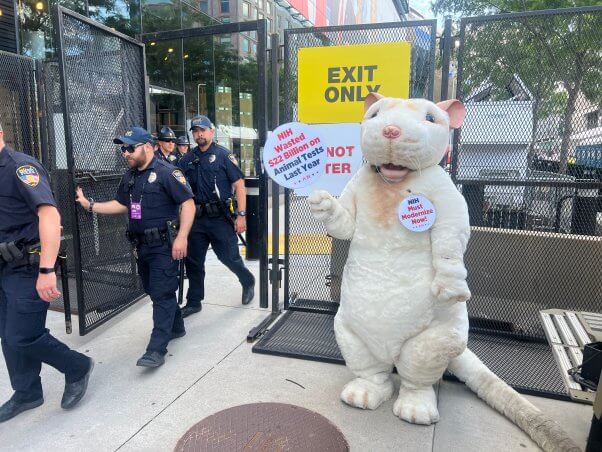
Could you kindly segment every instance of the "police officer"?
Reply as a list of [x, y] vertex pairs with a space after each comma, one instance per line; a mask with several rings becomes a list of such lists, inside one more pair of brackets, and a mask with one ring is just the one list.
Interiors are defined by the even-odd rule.
[[[89, 377], [93, 367], [92, 359], [69, 348], [51, 335], [45, 324], [49, 303], [59, 297], [55, 272], [55, 266], [60, 244], [60, 217], [49, 183], [49, 175], [36, 159], [5, 146], [3, 130], [0, 124], [0, 333], [3, 353], [14, 394], [0, 409], [0, 422], [7, 421], [22, 412], [42, 405], [44, 401], [40, 376], [41, 364], [45, 363], [65, 374], [65, 388], [61, 403], [62, 408], [69, 409], [76, 405], [86, 393]], [[32, 254], [39, 249], [39, 254]]]
[[158, 148], [155, 152], [156, 157], [176, 166], [181, 156], [180, 152], [176, 148], [176, 136], [172, 129], [166, 126], [160, 130], [157, 136], [157, 144]]
[[177, 138], [176, 143], [180, 156], [180, 158], [186, 154], [187, 154], [190, 148], [190, 145], [189, 140], [187, 135], [182, 135]]
[[[116, 197], [113, 201], [95, 203], [93, 199], [87, 199], [80, 188], [77, 189], [77, 200], [84, 209], [101, 214], [118, 214], [127, 213], [129, 219], [128, 236], [134, 247], [138, 262], [138, 271], [145, 289], [153, 303], [153, 330], [145, 353], [138, 361], [136, 365], [146, 367], [160, 367], [164, 362], [168, 341], [186, 334], [180, 310], [177, 304], [176, 293], [178, 286], [178, 260], [185, 258], [187, 251], [187, 238], [194, 219], [195, 209], [192, 190], [180, 170], [154, 156], [151, 134], [142, 128], [134, 127], [122, 136], [115, 138], [114, 143], [119, 144], [130, 168], [124, 175], [118, 188]], [[170, 227], [177, 219], [180, 206], [179, 229], [176, 236]]]
[[[246, 230], [246, 194], [243, 175], [237, 164], [234, 156], [226, 149], [213, 142], [214, 126], [206, 116], [198, 115], [193, 118], [191, 124], [194, 139], [198, 145], [182, 158], [179, 163], [194, 192], [197, 213], [191, 232], [186, 267], [189, 284], [187, 295], [187, 305], [181, 310], [184, 318], [203, 309], [201, 303], [204, 297], [205, 257], [210, 244], [220, 261], [236, 274], [242, 286], [242, 303], [246, 305], [254, 298], [254, 277], [244, 264], [239, 253], [237, 235]], [[239, 211], [233, 227], [228, 210], [228, 200], [232, 198], [232, 186], [234, 186]]]

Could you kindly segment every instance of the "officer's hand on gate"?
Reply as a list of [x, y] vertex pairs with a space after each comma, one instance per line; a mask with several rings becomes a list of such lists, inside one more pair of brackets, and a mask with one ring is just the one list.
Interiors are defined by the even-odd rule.
[[238, 216], [236, 219], [235, 226], [235, 230], [237, 234], [239, 234], [245, 232], [247, 228], [246, 223], [246, 218], [243, 216]]
[[88, 199], [84, 196], [83, 191], [79, 185], [76, 189], [76, 202], [78, 202], [83, 208], [87, 210], [89, 207], [90, 203]]
[[39, 274], [36, 285], [36, 289], [41, 299], [47, 302], [55, 301], [61, 294], [57, 288], [56, 273], [50, 273], [48, 274]]
[[172, 258], [175, 260], [179, 260], [185, 258], [187, 254], [187, 238], [177, 236], [174, 241], [172, 247]]

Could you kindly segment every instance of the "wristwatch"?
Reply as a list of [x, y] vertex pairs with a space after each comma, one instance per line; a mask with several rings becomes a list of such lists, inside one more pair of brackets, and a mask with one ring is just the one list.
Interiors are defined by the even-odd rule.
[[44, 274], [50, 274], [55, 272], [55, 269], [52, 267], [39, 267], [39, 273]]
[[238, 215], [244, 217], [246, 216], [246, 211], [242, 210], [240, 211], [238, 211]]
[[90, 197], [90, 202], [88, 210], [88, 212], [92, 213], [93, 212], [93, 208], [95, 201], [91, 198]]

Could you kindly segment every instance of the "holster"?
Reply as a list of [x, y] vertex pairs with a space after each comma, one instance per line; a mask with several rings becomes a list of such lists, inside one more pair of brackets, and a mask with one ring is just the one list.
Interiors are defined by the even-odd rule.
[[13, 267], [30, 264], [31, 265], [38, 263], [41, 249], [39, 243], [23, 244], [13, 241], [7, 242], [0, 243], [0, 265], [8, 265]]
[[178, 220], [171, 220], [166, 222], [168, 242], [170, 247], [172, 246], [178, 233], [179, 228], [179, 224]]

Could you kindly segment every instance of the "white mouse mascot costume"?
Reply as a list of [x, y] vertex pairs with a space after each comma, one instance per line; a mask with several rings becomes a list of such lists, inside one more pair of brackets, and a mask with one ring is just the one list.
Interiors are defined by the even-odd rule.
[[[437, 104], [421, 99], [400, 100], [372, 93], [365, 99], [365, 113], [361, 130], [362, 153], [367, 162], [349, 182], [338, 201], [325, 191], [314, 192], [308, 199], [313, 216], [325, 224], [328, 233], [335, 238], [352, 240], [343, 274], [340, 305], [334, 324], [337, 341], [347, 365], [356, 377], [343, 388], [341, 398], [346, 404], [365, 409], [375, 409], [392, 396], [394, 389], [391, 373], [395, 365], [401, 380], [399, 394], [393, 408], [395, 415], [408, 422], [427, 425], [439, 421], [436, 396], [433, 387], [447, 368], [490, 405], [513, 421], [547, 451], [580, 450], [551, 420], [497, 377], [467, 348], [468, 326], [466, 303], [470, 296], [463, 259], [470, 232], [467, 204], [449, 177], [439, 165], [448, 145], [450, 129], [461, 127], [466, 111], [460, 101], [452, 100]], [[399, 207], [405, 198], [414, 199], [423, 216], [412, 215], [412, 207], [406, 207], [405, 227], [400, 220]], [[425, 222], [427, 229], [421, 232], [412, 231], [412, 219]]]

